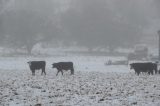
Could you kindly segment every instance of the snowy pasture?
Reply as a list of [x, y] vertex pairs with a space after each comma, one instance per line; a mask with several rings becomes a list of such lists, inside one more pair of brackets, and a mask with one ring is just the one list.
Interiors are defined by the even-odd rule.
[[[133, 70], [130, 70], [129, 66], [125, 65], [116, 65], [106, 66], [105, 63], [109, 60], [114, 60], [112, 61], [124, 59], [123, 57], [116, 57], [94, 56], [69, 56], [65, 57], [61, 56], [62, 57], [6, 57], [0, 58], [0, 106], [33, 106], [37, 104], [41, 104], [43, 106], [160, 106], [160, 75], [145, 75], [136, 76]], [[65, 72], [63, 77], [60, 72], [57, 77], [56, 74], [57, 70], [51, 68], [51, 64], [55, 62], [59, 62], [60, 61], [70, 61], [74, 62], [75, 74], [76, 75], [70, 76], [70, 72]], [[41, 71], [36, 71], [36, 76], [31, 76], [31, 73], [26, 62], [31, 60], [45, 60], [47, 63], [46, 71], [47, 75], [45, 76], [41, 76]]]

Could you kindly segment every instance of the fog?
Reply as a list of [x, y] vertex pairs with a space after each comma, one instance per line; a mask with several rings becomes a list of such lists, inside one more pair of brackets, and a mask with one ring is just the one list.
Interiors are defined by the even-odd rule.
[[96, 48], [102, 48], [112, 50], [119, 48], [131, 48], [138, 44], [145, 44], [149, 47], [158, 47], [158, 37], [157, 32], [160, 28], [160, 21], [159, 4], [160, 4], [159, 0], [0, 0], [0, 47], [8, 48], [21, 49], [25, 49], [28, 53], [32, 53], [33, 47], [37, 44], [41, 44], [46, 47], [50, 46], [52, 48], [56, 47], [65, 46], [69, 47], [73, 46], [80, 47], [84, 47], [91, 51]]
[[0, 83], [0, 106], [134, 106], [160, 106], [160, 48], [160, 29], [160, 0], [0, 0]]

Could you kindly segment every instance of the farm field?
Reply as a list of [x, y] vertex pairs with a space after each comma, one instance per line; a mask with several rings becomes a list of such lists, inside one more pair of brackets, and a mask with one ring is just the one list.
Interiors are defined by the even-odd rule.
[[[139, 76], [135, 75], [134, 71], [129, 69], [131, 68], [126, 65], [116, 65], [106, 66], [105, 63], [109, 60], [115, 61], [116, 60], [121, 60], [125, 58], [121, 57], [116, 57], [94, 56], [61, 56], [57, 57], [6, 57], [0, 58], [0, 106], [33, 106], [37, 104], [41, 104], [43, 106], [160, 106], [160, 75], [148, 75], [144, 74]], [[56, 76], [57, 70], [52, 68], [51, 64], [55, 62], [59, 62], [60, 61], [73, 61], [75, 70], [75, 75], [70, 76], [70, 72], [65, 72], [63, 77], [60, 72], [58, 76]], [[31, 60], [45, 60], [47, 63], [46, 70], [47, 76], [41, 76], [41, 71], [36, 70], [36, 76], [32, 76], [28, 66], [27, 61]]]

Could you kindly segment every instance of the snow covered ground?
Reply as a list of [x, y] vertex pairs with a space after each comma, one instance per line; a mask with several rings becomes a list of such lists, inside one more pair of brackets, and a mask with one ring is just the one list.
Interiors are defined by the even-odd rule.
[[[106, 66], [105, 64], [109, 59], [114, 61], [124, 59], [123, 57], [116, 57], [94, 56], [68, 56], [66, 57], [1, 57], [0, 60], [0, 106], [33, 106], [36, 104], [42, 104], [42, 106], [103, 106], [160, 106], [160, 75], [153, 75], [153, 76], [145, 75], [135, 76], [134, 71], [129, 69], [129, 66], [125, 65], [120, 65]], [[74, 61], [75, 75], [71, 76], [69, 72], [65, 72], [63, 77], [59, 72], [59, 76], [56, 77], [57, 70], [51, 68], [51, 64], [55, 62], [59, 62], [60, 61]], [[41, 76], [41, 71], [36, 71], [36, 76], [32, 76], [26, 61], [32, 60], [44, 60], [47, 62], [47, 66], [46, 70], [47, 74], [46, 76]]]

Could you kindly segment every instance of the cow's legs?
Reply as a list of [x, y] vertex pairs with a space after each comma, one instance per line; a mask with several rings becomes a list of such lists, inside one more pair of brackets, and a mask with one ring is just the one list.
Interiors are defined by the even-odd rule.
[[150, 76], [151, 72], [150, 70], [146, 70], [146, 71]]
[[43, 68], [41, 74], [42, 76], [43, 74]]
[[136, 70], [135, 73], [136, 74], [137, 74]]
[[140, 72], [141, 71], [137, 71], [137, 75], [139, 76]]
[[155, 74], [157, 74], [157, 69], [155, 69]]
[[74, 75], [74, 68], [72, 68], [71, 71], [71, 75]]
[[35, 70], [30, 70], [32, 71], [32, 75], [35, 76]]
[[43, 75], [43, 73], [46, 75], [45, 69], [42, 69], [41, 75]]
[[45, 69], [44, 71], [45, 76], [46, 74]]
[[139, 71], [137, 70], [135, 70], [135, 74], [139, 75]]
[[151, 73], [153, 76], [153, 70], [148, 70], [148, 74], [150, 75]]
[[63, 70], [61, 70], [62, 76], [63, 74]]
[[58, 70], [56, 76], [57, 76], [60, 71], [61, 70]]

